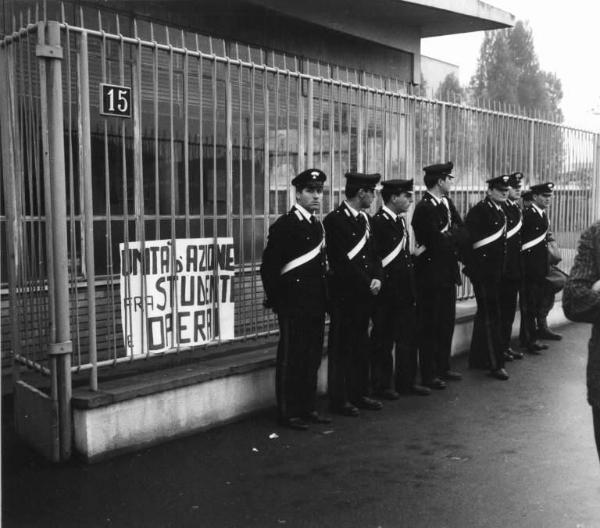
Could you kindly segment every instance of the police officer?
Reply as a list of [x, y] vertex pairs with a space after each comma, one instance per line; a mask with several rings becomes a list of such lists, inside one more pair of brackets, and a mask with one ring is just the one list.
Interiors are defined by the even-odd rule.
[[521, 253], [523, 266], [522, 299], [521, 306], [522, 328], [521, 343], [530, 354], [537, 354], [548, 346], [537, 342], [536, 318], [540, 317], [545, 283], [545, 278], [548, 274], [549, 270], [548, 247], [549, 223], [546, 210], [550, 203], [554, 186], [553, 182], [547, 182], [530, 187], [532, 203], [523, 210], [522, 246]]
[[424, 252], [417, 257], [415, 265], [417, 288], [417, 301], [420, 357], [422, 384], [435, 389], [446, 389], [445, 380], [461, 380], [461, 374], [450, 369], [450, 357], [456, 310], [456, 286], [461, 283], [458, 265], [458, 252], [464, 233], [462, 219], [448, 195], [451, 187], [453, 163], [448, 162], [425, 167], [424, 182], [427, 190], [423, 197], [415, 207], [412, 222], [417, 244], [425, 247]]
[[430, 394], [431, 390], [416, 383], [418, 353], [416, 328], [416, 295], [408, 229], [404, 216], [413, 202], [413, 180], [396, 179], [382, 182], [381, 192], [384, 204], [372, 219], [373, 233], [377, 254], [382, 266], [382, 288], [376, 299], [371, 336], [372, 348], [371, 367], [372, 383], [375, 395], [385, 399], [393, 400], [399, 397], [398, 392], [426, 395]]
[[346, 199], [340, 206], [325, 217], [326, 245], [330, 268], [331, 322], [328, 345], [329, 369], [329, 394], [332, 410], [346, 416], [359, 416], [359, 409], [378, 410], [382, 408], [381, 402], [369, 397], [369, 344], [368, 327], [375, 299], [381, 288], [381, 262], [376, 258], [371, 231], [370, 218], [364, 210], [370, 206], [374, 197], [375, 187], [380, 179], [380, 174], [347, 173], [345, 189]]
[[473, 368], [488, 368], [492, 377], [506, 381], [509, 377], [505, 369], [504, 344], [501, 328], [500, 294], [506, 254], [506, 217], [502, 206], [508, 197], [509, 175], [502, 175], [488, 180], [488, 193], [486, 197], [471, 208], [466, 217], [465, 222], [470, 238], [470, 244], [466, 252], [466, 265], [465, 272], [469, 277], [473, 285], [477, 303], [477, 310], [475, 318], [469, 355], [469, 365]]
[[260, 270], [266, 296], [266, 305], [271, 307], [277, 313], [280, 331], [276, 365], [276, 392], [279, 420], [282, 425], [298, 430], [308, 429], [308, 423], [330, 423], [330, 419], [319, 414], [316, 409], [317, 375], [322, 356], [324, 333], [324, 319], [326, 308], [326, 263], [324, 249], [324, 232], [322, 224], [315, 216], [320, 207], [326, 174], [317, 169], [309, 169], [297, 175], [292, 181], [296, 191], [296, 202], [289, 212], [278, 218], [270, 228]]
[[502, 205], [506, 218], [506, 254], [505, 265], [502, 278], [502, 287], [500, 291], [501, 331], [505, 361], [511, 361], [515, 359], [523, 359], [523, 353], [510, 347], [513, 325], [516, 313], [517, 299], [521, 281], [521, 242], [522, 212], [519, 202], [523, 175], [520, 171], [509, 175], [508, 185], [509, 183], [508, 198]]

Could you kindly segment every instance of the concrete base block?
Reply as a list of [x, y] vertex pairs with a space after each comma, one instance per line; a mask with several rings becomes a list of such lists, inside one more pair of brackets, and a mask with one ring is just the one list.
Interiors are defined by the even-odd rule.
[[[77, 453], [90, 462], [190, 434], [234, 420], [262, 409], [274, 406], [275, 384], [275, 369], [271, 367], [239, 375], [234, 375], [176, 389], [143, 396], [92, 409], [74, 409], [74, 442]], [[327, 362], [324, 358], [319, 373], [318, 389], [321, 394], [326, 390]]]
[[[165, 441], [229, 422], [259, 410], [275, 406], [275, 371], [272, 360], [269, 365], [223, 376], [205, 381], [154, 392], [146, 391], [130, 398], [89, 408], [74, 408], [74, 440], [76, 452], [90, 462]], [[465, 352], [469, 349], [476, 305], [474, 299], [459, 303], [453, 343], [453, 356]], [[548, 318], [549, 325], [556, 326], [567, 322], [558, 301]], [[324, 357], [319, 373], [318, 389], [321, 394], [326, 392], [327, 372], [327, 361]], [[518, 336], [519, 320], [518, 315], [514, 327], [514, 334]]]

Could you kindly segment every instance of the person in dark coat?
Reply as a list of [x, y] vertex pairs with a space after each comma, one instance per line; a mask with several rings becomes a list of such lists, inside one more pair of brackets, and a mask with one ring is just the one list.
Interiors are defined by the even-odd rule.
[[502, 279], [502, 285], [500, 292], [501, 330], [503, 351], [505, 360], [510, 362], [514, 359], [523, 359], [524, 355], [518, 350], [513, 350], [510, 346], [513, 325], [516, 313], [518, 294], [521, 282], [521, 244], [522, 212], [519, 202], [521, 195], [521, 188], [523, 175], [520, 171], [509, 175], [509, 182], [508, 198], [502, 205], [506, 218], [506, 256]]
[[296, 190], [296, 203], [288, 213], [278, 218], [270, 228], [260, 270], [266, 296], [266, 304], [277, 313], [280, 332], [276, 364], [276, 392], [279, 423], [296, 430], [306, 430], [309, 423], [330, 423], [330, 419], [319, 414], [316, 409], [317, 375], [323, 353], [324, 323], [326, 308], [326, 263], [324, 249], [324, 232], [322, 224], [314, 215], [320, 208], [326, 174], [317, 169], [308, 169], [291, 180]]
[[[418, 351], [416, 327], [416, 295], [412, 259], [410, 248], [409, 234], [404, 216], [413, 202], [413, 180], [396, 179], [382, 182], [382, 196], [384, 204], [372, 219], [373, 233], [377, 254], [382, 266], [382, 288], [375, 302], [375, 309], [372, 317], [373, 325], [371, 333], [372, 352], [371, 361], [372, 384], [375, 395], [381, 398], [394, 400], [399, 397], [398, 392], [425, 395], [431, 394], [431, 390], [416, 383], [418, 360]], [[418, 248], [417, 253], [423, 250]]]
[[381, 288], [381, 263], [376, 255], [372, 235], [371, 219], [364, 210], [370, 206], [374, 197], [375, 187], [380, 178], [380, 174], [347, 173], [345, 190], [346, 200], [336, 209], [327, 215], [324, 220], [327, 253], [330, 269], [331, 321], [328, 344], [329, 369], [328, 374], [329, 395], [332, 411], [347, 416], [359, 416], [359, 409], [378, 410], [382, 408], [381, 402], [369, 397], [370, 388], [369, 371], [369, 342], [368, 327], [375, 299]]
[[571, 320], [577, 322], [593, 323], [591, 338], [588, 345], [587, 380], [587, 399], [592, 408], [596, 446], [600, 458], [600, 222], [596, 222], [581, 235], [575, 260], [563, 292], [562, 302], [565, 315]]
[[530, 186], [532, 201], [523, 211], [522, 245], [521, 250], [523, 278], [521, 292], [521, 313], [522, 323], [521, 344], [530, 354], [538, 354], [548, 346], [537, 341], [537, 329], [536, 320], [540, 316], [545, 285], [545, 278], [549, 272], [548, 242], [549, 230], [549, 222], [546, 211], [551, 201], [554, 186], [552, 182]]
[[461, 374], [450, 369], [450, 357], [456, 310], [456, 286], [461, 283], [458, 262], [459, 249], [462, 244], [464, 235], [464, 224], [452, 201], [448, 196], [451, 187], [453, 163], [449, 162], [425, 167], [424, 182], [427, 190], [415, 208], [412, 220], [412, 225], [418, 245], [425, 247], [425, 251], [417, 257], [415, 262], [419, 339], [419, 347], [422, 384], [435, 389], [444, 389], [446, 385], [445, 380], [461, 380]]
[[500, 296], [506, 256], [506, 217], [503, 206], [508, 196], [510, 175], [502, 175], [488, 180], [488, 193], [486, 197], [471, 208], [466, 217], [465, 222], [469, 235], [469, 246], [466, 251], [466, 265], [465, 272], [469, 277], [473, 285], [477, 304], [477, 310], [475, 318], [469, 355], [469, 367], [489, 369], [491, 376], [506, 381], [509, 377], [505, 369], [504, 344], [501, 321]]

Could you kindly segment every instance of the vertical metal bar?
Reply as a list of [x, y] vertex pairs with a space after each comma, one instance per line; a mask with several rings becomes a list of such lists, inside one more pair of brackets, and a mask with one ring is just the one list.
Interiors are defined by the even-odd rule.
[[[231, 64], [230, 58], [227, 60], [226, 81], [226, 88], [225, 92], [226, 100], [225, 102], [226, 106], [226, 222], [227, 236], [233, 236], [233, 220], [232, 216], [233, 194], [233, 139], [232, 122], [233, 118], [232, 99]], [[215, 266], [215, 272], [217, 272], [217, 266]], [[220, 299], [219, 294], [216, 299]]]
[[[184, 195], [185, 233], [185, 237], [190, 239], [190, 227], [189, 172], [189, 85], [189, 54], [186, 47], [183, 57], [184, 64], [183, 67], [183, 103], [184, 125], [183, 151], [184, 165]], [[182, 45], [184, 45], [184, 34], [182, 29]]]
[[[136, 240], [140, 245], [142, 260], [142, 268], [139, 279], [142, 299], [146, 299], [147, 286], [146, 259], [146, 241], [144, 207], [143, 149], [142, 140], [142, 74], [141, 70], [142, 62], [142, 43], [138, 36], [137, 23], [134, 19], [134, 35], [137, 40], [136, 53], [132, 55], [133, 103], [133, 180], [135, 228]], [[146, 329], [146, 303], [142, 301], [139, 311], [140, 327]], [[146, 332], [142, 330], [140, 338], [141, 351], [146, 350]], [[151, 354], [148, 348], [146, 356]]]
[[[256, 73], [256, 66], [253, 62], [251, 71], [250, 80], [251, 85], [250, 92], [250, 143], [251, 165], [251, 256], [251, 287], [252, 291], [256, 291], [257, 285], [256, 238], [256, 165], [255, 125]], [[251, 309], [251, 321], [254, 323], [255, 333], [258, 333], [258, 323], [257, 308], [253, 302]]]
[[446, 159], [446, 104], [443, 102], [441, 102], [441, 118], [440, 131], [441, 135], [440, 140], [440, 159], [443, 163]]
[[302, 172], [305, 168], [305, 137], [304, 114], [304, 100], [303, 91], [304, 81], [309, 82], [303, 77], [299, 75], [298, 82], [298, 103], [297, 107], [298, 109], [298, 158], [297, 171]]
[[529, 133], [529, 142], [528, 163], [529, 181], [531, 186], [534, 176], [534, 149], [535, 141], [534, 143], [535, 133], [535, 124], [534, 119], [530, 120]]
[[[265, 67], [263, 71], [263, 94], [264, 116], [264, 141], [263, 164], [264, 168], [263, 179], [263, 241], [267, 241], [267, 236], [270, 219], [270, 154], [269, 127], [270, 115], [269, 100], [268, 73]], [[268, 332], [271, 333], [273, 320], [271, 317]]]
[[[204, 139], [203, 124], [204, 86], [203, 59], [202, 55], [199, 55], [198, 60], [198, 80], [199, 88], [198, 92], [199, 100], [199, 108], [198, 113], [199, 127], [198, 131], [199, 141], [199, 204], [200, 237], [204, 237], [205, 233], [204, 190]], [[196, 34], [196, 47], [199, 51], [198, 38]]]
[[[172, 323], [174, 329], [178, 314], [178, 301], [176, 283], [176, 254], [177, 244], [176, 221], [176, 215], [178, 207], [175, 165], [175, 137], [174, 114], [174, 49], [169, 40], [169, 29], [166, 27], [167, 43], [169, 47], [169, 135], [170, 157], [170, 215], [171, 227], [170, 232], [171, 246], [170, 273], [171, 277], [170, 292]], [[179, 347], [178, 332], [173, 331], [171, 334], [171, 348], [176, 348], [179, 352]], [[215, 183], [215, 207], [216, 205], [216, 180]], [[216, 135], [216, 115], [215, 117], [215, 137]], [[216, 112], [216, 100], [215, 102], [215, 114]], [[216, 165], [215, 167], [215, 179], [216, 177]]]
[[[60, 60], [51, 59], [49, 63], [49, 98], [48, 113], [50, 130], [49, 139], [51, 180], [52, 184], [52, 232], [55, 266], [56, 337], [57, 343], [65, 343], [70, 341], [68, 262], [67, 222], [66, 201], [63, 126], [62, 73]], [[71, 358], [69, 353], [64, 353], [57, 358], [59, 401], [59, 429], [61, 459], [66, 460], [71, 456], [71, 436], [72, 432], [71, 421]], [[60, 27], [58, 22], [49, 21], [47, 27], [48, 45], [53, 46], [60, 46]]]
[[591, 220], [594, 221], [600, 218], [600, 134], [597, 133], [593, 135], [593, 159], [592, 182], [592, 198], [591, 202], [593, 215]]
[[361, 90], [357, 88], [357, 161], [356, 171], [361, 171], [365, 170], [364, 163], [365, 162], [364, 149], [363, 136], [365, 135], [363, 130], [364, 126], [364, 105], [363, 103], [365, 96]]
[[314, 165], [314, 82], [312, 77], [308, 79], [307, 116], [306, 133], [307, 131], [307, 155], [306, 162], [308, 168], [312, 168]]
[[154, 240], [161, 240], [160, 216], [161, 212], [160, 207], [160, 195], [159, 154], [159, 107], [158, 100], [159, 96], [158, 53], [158, 44], [154, 37], [154, 27], [152, 22], [150, 26], [151, 39], [154, 45], [152, 52], [153, 63], [153, 111], [154, 121], [153, 125], [154, 133], [154, 182], [155, 204], [154, 212], [155, 214], [155, 227]]
[[79, 107], [79, 160], [84, 192], [85, 253], [86, 257], [88, 309], [89, 327], [89, 361], [92, 366], [90, 373], [90, 389], [94, 391], [98, 390], [97, 367], [97, 343], [96, 320], [95, 275], [95, 263], [93, 225], [93, 191], [91, 162], [92, 158], [91, 145], [89, 86], [88, 47], [88, 37], [86, 32], [82, 32], [80, 39], [80, 46]]

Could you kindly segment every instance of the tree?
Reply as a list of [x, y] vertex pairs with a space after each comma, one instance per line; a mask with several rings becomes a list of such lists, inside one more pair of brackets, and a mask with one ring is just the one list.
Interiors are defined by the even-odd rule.
[[446, 101], [453, 101], [457, 99], [462, 100], [465, 96], [466, 90], [460, 85], [460, 81], [454, 72], [448, 74], [438, 88], [435, 98]]
[[562, 98], [562, 90], [561, 81], [553, 74], [540, 69], [539, 62], [535, 51], [532, 31], [527, 24], [519, 20], [512, 29], [492, 32], [486, 32], [481, 46], [476, 73], [471, 80], [470, 86], [475, 98], [481, 98], [495, 102], [516, 105], [545, 116], [553, 116], [562, 121], [560, 106]]

